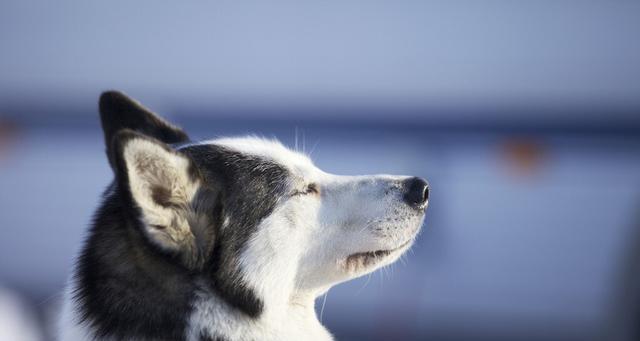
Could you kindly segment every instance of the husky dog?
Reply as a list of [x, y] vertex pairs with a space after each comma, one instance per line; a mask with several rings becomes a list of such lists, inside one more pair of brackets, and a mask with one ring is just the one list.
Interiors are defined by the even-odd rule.
[[326, 173], [315, 167], [308, 157], [288, 149], [276, 141], [254, 138], [226, 138], [192, 143], [184, 131], [165, 121], [120, 92], [111, 91], [102, 94], [99, 105], [107, 155], [115, 179], [106, 190], [76, 264], [65, 299], [59, 333], [59, 340], [332, 340], [332, 335], [319, 323], [314, 310], [314, 300], [335, 284], [367, 274], [398, 259], [412, 244], [421, 227], [428, 201], [429, 188], [425, 180], [415, 177], [382, 175], [368, 176], [340, 176]]

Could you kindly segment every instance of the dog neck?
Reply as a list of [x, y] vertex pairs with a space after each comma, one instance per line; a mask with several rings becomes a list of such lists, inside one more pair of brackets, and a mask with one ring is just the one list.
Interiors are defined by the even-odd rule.
[[260, 340], [332, 340], [331, 334], [325, 329], [317, 318], [314, 308], [316, 293], [291, 293], [287, 300], [276, 302], [267, 298], [265, 308], [259, 317], [250, 317], [229, 305], [214, 293], [205, 290], [199, 292], [194, 305], [194, 310], [189, 323], [189, 334], [187, 340], [199, 340], [203, 338], [233, 340], [255, 339]]

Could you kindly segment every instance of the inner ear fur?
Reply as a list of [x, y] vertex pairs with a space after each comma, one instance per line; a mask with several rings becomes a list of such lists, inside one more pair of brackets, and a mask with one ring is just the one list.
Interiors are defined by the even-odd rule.
[[188, 157], [170, 148], [162, 142], [126, 128], [115, 134], [112, 142], [117, 180], [121, 190], [125, 192], [134, 210], [138, 210], [138, 216], [144, 232], [150, 241], [162, 250], [179, 256], [188, 266], [195, 266], [203, 253], [199, 248], [201, 243], [196, 237], [197, 231], [203, 228], [193, 224], [207, 224], [193, 209], [192, 204], [200, 188], [200, 181], [192, 162]]

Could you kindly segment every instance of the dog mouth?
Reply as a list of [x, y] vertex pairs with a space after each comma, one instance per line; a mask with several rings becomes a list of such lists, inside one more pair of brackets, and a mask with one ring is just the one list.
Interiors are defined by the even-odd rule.
[[360, 252], [352, 254], [347, 257], [346, 262], [347, 267], [355, 270], [359, 268], [366, 267], [376, 264], [391, 254], [404, 248], [411, 243], [412, 240], [408, 240], [399, 246], [395, 248], [364, 252]]

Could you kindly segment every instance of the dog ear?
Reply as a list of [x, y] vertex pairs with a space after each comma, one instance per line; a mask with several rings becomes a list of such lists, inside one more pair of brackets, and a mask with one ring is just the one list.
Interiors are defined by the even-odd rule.
[[198, 242], [191, 225], [195, 223], [196, 218], [190, 207], [201, 185], [197, 171], [188, 157], [170, 148], [165, 144], [158, 140], [127, 129], [117, 132], [112, 141], [117, 182], [120, 189], [133, 208], [138, 210], [137, 214], [145, 234], [153, 244], [170, 253], [179, 255], [188, 265], [193, 264], [199, 255]]
[[152, 137], [167, 144], [185, 142], [189, 141], [187, 134], [181, 129], [167, 122], [134, 100], [122, 93], [117, 91], [106, 91], [100, 96], [99, 105], [100, 117], [104, 135], [108, 158], [113, 169], [114, 163], [114, 156], [111, 147], [111, 142], [115, 134], [122, 129], [129, 129], [150, 137]]

